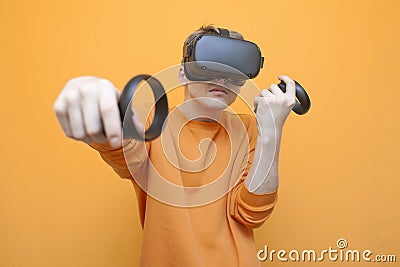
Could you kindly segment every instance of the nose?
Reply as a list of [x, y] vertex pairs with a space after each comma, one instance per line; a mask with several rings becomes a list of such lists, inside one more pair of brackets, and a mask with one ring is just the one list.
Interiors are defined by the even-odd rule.
[[227, 79], [223, 78], [214, 78], [213, 81], [217, 84], [227, 85], [228, 81]]
[[234, 84], [229, 81], [231, 80], [224, 78], [216, 78], [212, 79], [212, 82], [229, 90], [228, 91], [228, 92], [232, 92], [236, 94], [238, 94], [240, 93], [240, 89], [241, 87]]

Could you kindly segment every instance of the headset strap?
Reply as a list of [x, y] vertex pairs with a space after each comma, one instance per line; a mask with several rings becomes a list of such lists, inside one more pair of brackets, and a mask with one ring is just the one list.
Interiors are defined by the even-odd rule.
[[220, 33], [220, 36], [229, 37], [230, 35], [229, 30], [222, 28], [218, 28]]
[[[183, 50], [183, 61], [184, 63], [185, 58], [191, 55], [191, 54], [193, 47], [192, 42], [199, 36], [194, 36], [190, 41], [188, 44], [184, 45]], [[225, 37], [230, 37], [230, 33], [228, 29], [222, 28], [218, 28], [219, 30], [219, 35]]]

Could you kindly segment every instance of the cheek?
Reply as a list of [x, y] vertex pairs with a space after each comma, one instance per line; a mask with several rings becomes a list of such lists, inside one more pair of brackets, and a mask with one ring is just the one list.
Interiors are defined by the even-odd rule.
[[241, 88], [239, 87], [233, 87], [235, 88], [230, 88], [231, 92], [237, 96], [239, 93], [240, 95]]
[[230, 100], [228, 104], [229, 106], [231, 104], [236, 100], [237, 96], [236, 94], [231, 94], [230, 99], [228, 100]]
[[189, 94], [194, 97], [200, 97], [205, 96], [205, 94], [208, 90], [208, 88], [206, 84], [194, 83], [189, 85], [188, 85], [187, 89]]
[[240, 93], [241, 89], [240, 91], [240, 88], [230, 88], [230, 95], [231, 99], [235, 100]]

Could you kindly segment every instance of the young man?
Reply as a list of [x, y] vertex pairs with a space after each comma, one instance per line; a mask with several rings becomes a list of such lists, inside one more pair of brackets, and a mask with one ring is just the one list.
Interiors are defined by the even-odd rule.
[[[196, 82], [188, 80], [183, 64], [179, 70], [179, 80], [185, 87], [185, 102], [171, 110], [162, 135], [153, 141], [144, 143], [136, 140], [121, 140], [121, 122], [118, 107], [119, 92], [108, 80], [95, 77], [79, 77], [69, 81], [61, 93], [54, 106], [57, 117], [66, 135], [71, 138], [85, 142], [98, 151], [104, 160], [123, 178], [131, 179], [135, 187], [143, 233], [143, 242], [140, 262], [143, 267], [183, 266], [187, 267], [214, 266], [244, 267], [261, 265], [257, 259], [252, 229], [261, 226], [271, 213], [276, 203], [278, 183], [278, 160], [280, 140], [284, 123], [295, 102], [295, 85], [293, 80], [286, 76], [279, 76], [286, 84], [286, 93], [282, 92], [277, 85], [273, 84], [254, 99], [256, 116], [232, 114], [224, 110], [234, 102], [242, 86], [228, 79], [214, 78], [210, 81]], [[219, 35], [219, 29], [212, 26], [202, 27], [186, 39], [186, 44], [200, 34]], [[230, 30], [230, 37], [242, 39], [242, 35]], [[141, 121], [134, 116], [135, 126], [140, 127]]]

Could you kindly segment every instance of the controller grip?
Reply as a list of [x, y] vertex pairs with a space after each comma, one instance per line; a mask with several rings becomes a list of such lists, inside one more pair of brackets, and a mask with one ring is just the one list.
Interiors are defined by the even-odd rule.
[[[296, 81], [295, 80], [296, 96], [296, 103], [294, 107], [292, 109], [295, 113], [299, 115], [303, 115], [307, 113], [309, 110], [311, 106], [311, 102], [309, 97], [307, 93], [303, 87]], [[281, 81], [278, 85], [278, 86], [285, 94], [286, 90], [286, 85], [284, 81]]]

